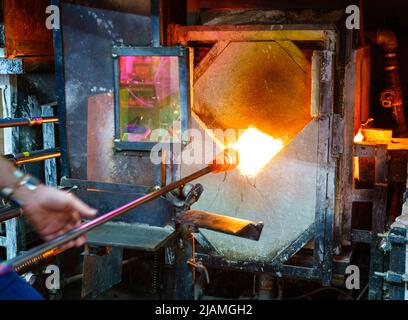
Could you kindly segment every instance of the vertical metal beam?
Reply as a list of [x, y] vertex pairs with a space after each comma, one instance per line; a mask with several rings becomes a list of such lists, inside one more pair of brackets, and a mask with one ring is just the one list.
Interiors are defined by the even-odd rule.
[[331, 285], [332, 275], [333, 227], [333, 221], [335, 186], [335, 161], [331, 155], [331, 120], [333, 112], [333, 81], [334, 59], [334, 53], [326, 50], [314, 53], [314, 58], [319, 62], [321, 67], [320, 80], [320, 109], [317, 119], [319, 123], [318, 136], [318, 161], [316, 196], [316, 213], [315, 224], [316, 228], [315, 245], [315, 263], [321, 271], [322, 281], [323, 285], [327, 286]]
[[194, 282], [193, 271], [191, 267], [187, 262], [192, 256], [193, 252], [192, 243], [189, 239], [191, 237], [191, 233], [189, 233], [188, 227], [180, 225], [179, 228], [180, 236], [176, 238], [175, 249], [175, 271], [174, 296], [176, 300], [192, 300], [194, 297]]
[[[62, 24], [61, 24], [59, 29], [54, 29], [53, 34], [54, 52], [55, 64], [56, 84], [58, 108], [59, 126], [59, 144], [61, 152], [61, 176], [69, 177], [70, 168], [69, 170], [68, 152], [67, 129], [67, 115], [66, 111], [65, 90], [64, 60], [63, 55]], [[51, 3], [59, 7], [61, 13], [60, 0], [52, 0]]]
[[154, 47], [160, 47], [161, 43], [161, 26], [160, 19], [161, 21], [160, 14], [160, 10], [161, 0], [151, 0], [151, 34], [152, 38], [151, 45]]
[[379, 247], [380, 246], [381, 238], [377, 237], [377, 234], [385, 232], [386, 223], [387, 201], [387, 182], [386, 184], [388, 163], [387, 158], [387, 145], [382, 146], [376, 146], [375, 169], [375, 182], [374, 189], [375, 195], [372, 202], [373, 203], [372, 212], [372, 226], [373, 240], [370, 246], [370, 266], [368, 299], [373, 300], [382, 300], [383, 282], [383, 278], [375, 275], [375, 272], [384, 272], [384, 255], [382, 251]]
[[[56, 159], [48, 159], [50, 160], [45, 160], [44, 164], [44, 168], [45, 184], [57, 187], [57, 176]], [[43, 149], [50, 149], [55, 148], [55, 124], [51, 123], [46, 123], [42, 125], [43, 135]], [[56, 104], [45, 105], [41, 106], [42, 112], [42, 116], [54, 116], [54, 111], [53, 106]]]
[[[402, 275], [406, 273], [406, 243], [398, 243], [392, 242], [392, 248], [390, 254], [389, 268], [391, 272], [394, 272]], [[388, 285], [389, 291], [389, 300], [405, 300], [405, 291], [406, 283], [391, 283], [391, 281]], [[398, 236], [406, 239], [407, 233], [407, 229], [403, 228], [394, 228], [390, 230], [390, 234]]]
[[120, 78], [119, 57], [116, 53], [112, 53], [112, 55], [114, 66], [114, 97], [115, 101], [114, 110], [114, 119], [115, 125], [114, 130], [115, 138], [115, 142], [120, 142], [121, 138], [121, 134], [120, 113]]
[[345, 76], [344, 99], [344, 108], [343, 112], [344, 116], [344, 146], [341, 166], [340, 177], [343, 191], [342, 198], [342, 223], [341, 230], [342, 244], [347, 245], [351, 245], [351, 234], [352, 232], [351, 223], [353, 196], [353, 164], [354, 156], [353, 151], [354, 124], [354, 118], [356, 98], [355, 90], [356, 80], [356, 71], [357, 51], [355, 50], [352, 54], [350, 61], [346, 66]]

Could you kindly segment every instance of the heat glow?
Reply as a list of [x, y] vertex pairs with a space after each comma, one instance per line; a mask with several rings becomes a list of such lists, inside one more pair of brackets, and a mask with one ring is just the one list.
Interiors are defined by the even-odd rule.
[[239, 155], [239, 164], [238, 168], [242, 174], [251, 177], [256, 176], [271, 160], [283, 147], [282, 140], [274, 138], [260, 131], [253, 127], [250, 127], [241, 135], [236, 143], [230, 147], [237, 150]]

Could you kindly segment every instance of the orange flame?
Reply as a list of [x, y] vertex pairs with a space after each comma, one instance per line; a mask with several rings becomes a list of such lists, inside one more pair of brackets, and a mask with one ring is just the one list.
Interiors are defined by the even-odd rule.
[[250, 127], [242, 134], [236, 143], [231, 146], [233, 148], [237, 150], [239, 155], [239, 163], [238, 168], [242, 174], [252, 177], [257, 175], [283, 147], [283, 143], [281, 139], [276, 139], [260, 131], [253, 127]]

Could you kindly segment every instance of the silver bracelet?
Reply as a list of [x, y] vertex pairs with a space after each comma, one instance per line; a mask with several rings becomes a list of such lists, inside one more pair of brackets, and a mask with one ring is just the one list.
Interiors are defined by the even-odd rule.
[[33, 191], [38, 188], [39, 184], [40, 184], [39, 181], [30, 175], [26, 174], [19, 170], [15, 170], [13, 173], [14, 176], [19, 179], [18, 183], [13, 187], [7, 186], [1, 189], [0, 191], [0, 195], [4, 197], [6, 199], [18, 205], [18, 206], [22, 206], [23, 204], [22, 202], [14, 198], [13, 196], [16, 190], [21, 187], [24, 187], [31, 191]]

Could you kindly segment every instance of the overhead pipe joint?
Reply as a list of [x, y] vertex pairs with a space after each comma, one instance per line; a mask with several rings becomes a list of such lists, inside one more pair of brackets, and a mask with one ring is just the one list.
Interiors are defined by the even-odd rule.
[[386, 87], [381, 94], [381, 98], [382, 106], [386, 108], [393, 108], [393, 117], [397, 125], [397, 129], [396, 136], [402, 137], [408, 136], [402, 96], [402, 92], [399, 73], [399, 64], [397, 51], [398, 49], [398, 42], [396, 36], [392, 31], [385, 29], [379, 29], [374, 33], [368, 33], [367, 36], [374, 44], [382, 46], [384, 51], [384, 68], [386, 75]]
[[383, 46], [384, 50], [389, 51], [396, 51], [398, 47], [398, 42], [396, 37], [394, 33], [391, 31], [387, 29], [378, 29], [375, 33], [375, 38], [376, 36], [375, 42], [378, 46], [379, 45]]

